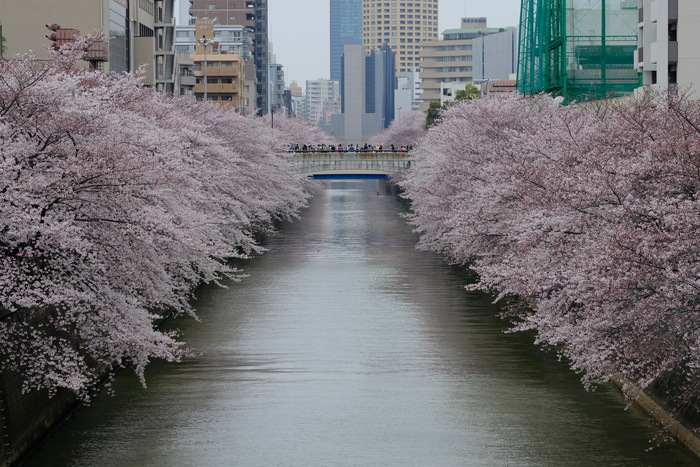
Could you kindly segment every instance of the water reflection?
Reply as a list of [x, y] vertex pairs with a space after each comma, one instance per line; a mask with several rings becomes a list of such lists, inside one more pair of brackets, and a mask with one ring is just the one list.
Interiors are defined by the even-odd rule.
[[279, 235], [267, 241], [268, 253], [246, 264], [247, 279], [226, 289], [204, 288], [196, 305], [203, 322], [181, 320], [176, 323], [202, 355], [180, 365], [154, 365], [148, 372], [149, 390], [140, 389], [135, 378], [125, 373], [116, 380], [117, 397], [98, 397], [91, 407], [81, 409], [29, 460], [26, 465], [129, 466], [347, 466], [631, 466], [696, 465], [684, 452], [670, 444], [646, 452], [654, 428], [634, 409], [625, 412], [618, 394], [605, 388], [593, 394], [584, 392], [578, 379], [553, 357], [531, 346], [531, 336], [503, 334], [503, 324], [486, 297], [464, 291], [462, 275], [434, 255], [415, 251], [415, 235], [398, 215], [403, 204], [382, 181], [333, 182], [317, 194], [302, 220], [286, 226]]

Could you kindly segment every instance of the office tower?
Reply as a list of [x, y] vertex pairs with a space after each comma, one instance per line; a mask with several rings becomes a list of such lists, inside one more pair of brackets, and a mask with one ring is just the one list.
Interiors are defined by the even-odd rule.
[[362, 16], [363, 44], [367, 53], [386, 44], [396, 53], [396, 74], [407, 72], [419, 67], [420, 45], [422, 41], [434, 40], [438, 39], [438, 0], [395, 1], [363, 0]]
[[506, 80], [515, 72], [517, 43], [515, 28], [489, 28], [485, 17], [462, 18], [460, 28], [443, 31], [443, 40], [424, 41], [422, 45], [420, 74], [421, 80], [421, 110], [427, 110], [431, 101], [442, 103], [448, 100], [452, 100], [457, 90], [465, 89], [467, 84], [490, 79]]
[[362, 0], [330, 0], [330, 80], [341, 81], [341, 58], [344, 52], [344, 45], [357, 45], [362, 44]]
[[345, 49], [342, 62], [341, 99], [342, 114], [332, 116], [332, 133], [346, 144], [362, 144], [368, 142], [370, 137], [379, 133], [390, 125], [394, 118], [395, 62], [395, 54], [387, 44], [366, 54], [362, 45], [347, 45]]

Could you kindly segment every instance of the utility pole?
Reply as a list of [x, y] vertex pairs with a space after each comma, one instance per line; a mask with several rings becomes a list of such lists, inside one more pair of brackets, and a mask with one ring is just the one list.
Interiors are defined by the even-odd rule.
[[208, 79], [207, 74], [207, 47], [213, 43], [213, 40], [207, 38], [203, 35], [201, 39], [199, 39], [199, 43], [204, 47], [204, 75], [203, 79], [204, 91], [204, 95], [203, 99], [206, 103], [208, 99], [207, 92], [207, 83]]

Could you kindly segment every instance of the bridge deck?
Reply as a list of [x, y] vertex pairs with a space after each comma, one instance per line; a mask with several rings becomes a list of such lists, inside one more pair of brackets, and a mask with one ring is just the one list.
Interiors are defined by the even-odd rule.
[[337, 178], [343, 175], [352, 176], [370, 176], [374, 175], [390, 178], [391, 174], [404, 173], [410, 168], [411, 162], [410, 154], [402, 151], [356, 152], [320, 152], [296, 152], [288, 153], [288, 160], [297, 167], [298, 172], [319, 178]]

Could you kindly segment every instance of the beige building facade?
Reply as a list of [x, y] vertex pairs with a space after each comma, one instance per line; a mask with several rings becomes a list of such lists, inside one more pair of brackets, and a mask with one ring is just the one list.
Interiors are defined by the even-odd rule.
[[[219, 105], [239, 110], [243, 110], [251, 104], [244, 98], [245, 84], [244, 62], [239, 53], [222, 53], [218, 42], [213, 41], [205, 47], [199, 40], [195, 46], [195, 54], [191, 56], [195, 64], [194, 72], [196, 83], [194, 87], [194, 94], [197, 100], [204, 100], [206, 95], [206, 100]], [[214, 38], [214, 20], [208, 19], [197, 19], [196, 24], [196, 37]]]
[[106, 49], [105, 60], [98, 63], [97, 67], [106, 73], [134, 71], [145, 66], [145, 84], [171, 94], [174, 90], [175, 70], [173, 47], [174, 37], [174, 0], [0, 0], [0, 21], [2, 21], [5, 51], [5, 58], [31, 51], [39, 59], [49, 59], [49, 52], [44, 48], [52, 43], [46, 36], [49, 32], [46, 23], [54, 23], [65, 29], [74, 29], [85, 35], [97, 30], [104, 30], [111, 38]]
[[443, 104], [454, 99], [456, 91], [465, 89], [468, 84], [481, 82], [490, 79], [508, 79], [515, 72], [517, 43], [514, 28], [487, 28], [487, 19], [483, 17], [462, 18], [460, 28], [443, 31], [443, 39], [422, 42], [420, 73], [421, 104], [420, 109], [426, 111], [432, 101]]
[[419, 67], [420, 45], [422, 41], [438, 40], [438, 0], [392, 1], [363, 0], [362, 7], [362, 43], [367, 54], [387, 43], [396, 55], [396, 74], [410, 71]]

